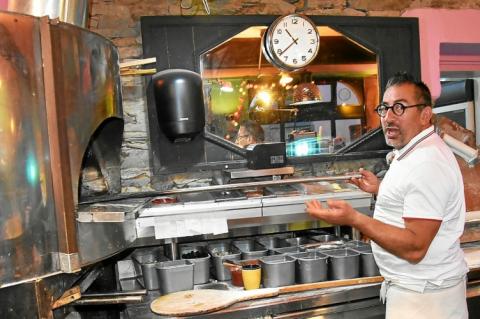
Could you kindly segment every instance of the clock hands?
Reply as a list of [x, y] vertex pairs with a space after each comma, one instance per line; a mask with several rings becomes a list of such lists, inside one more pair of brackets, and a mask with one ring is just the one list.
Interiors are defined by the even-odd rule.
[[284, 50], [283, 49], [279, 55], [282, 56], [292, 45], [296, 43], [294, 40], [292, 43], [290, 43]]
[[293, 40], [292, 43], [291, 43], [283, 50], [278, 54], [281, 56], [294, 44], [298, 44], [298, 42], [297, 42], [299, 38], [295, 39], [292, 37]]
[[268, 61], [281, 69], [289, 71], [295, 71], [311, 63], [317, 54], [319, 49], [319, 42], [320, 38], [318, 33], [318, 29], [314, 22], [304, 15], [298, 14], [290, 14], [276, 19], [268, 28], [262, 42], [262, 49]]
[[295, 44], [299, 44], [297, 43], [298, 39], [299, 38], [296, 39], [292, 36], [288, 30], [289, 29], [285, 29], [286, 32], [294, 42]]
[[289, 29], [284, 29], [288, 35], [293, 41], [293, 42], [289, 44], [286, 48], [279, 53], [280, 57], [281, 56], [294, 44], [298, 44], [298, 39], [300, 38], [297, 38], [295, 39], [288, 30]]

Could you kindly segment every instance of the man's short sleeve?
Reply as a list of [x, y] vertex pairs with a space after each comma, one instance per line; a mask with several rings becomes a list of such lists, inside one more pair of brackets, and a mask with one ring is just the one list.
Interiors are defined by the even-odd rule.
[[426, 162], [416, 167], [407, 177], [407, 191], [405, 199], [403, 218], [417, 218], [441, 220], [443, 219], [450, 196], [452, 193], [452, 187], [455, 187], [455, 181], [448, 168], [435, 162]]

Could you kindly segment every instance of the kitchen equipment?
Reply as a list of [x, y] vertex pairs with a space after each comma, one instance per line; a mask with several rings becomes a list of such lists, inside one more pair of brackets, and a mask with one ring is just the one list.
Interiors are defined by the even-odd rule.
[[0, 10], [20, 13], [38, 17], [42, 17], [48, 15], [50, 19], [59, 19], [60, 21], [75, 25], [84, 28], [88, 28], [87, 23], [89, 15], [89, 8], [91, 5], [91, 1], [81, 0], [67, 0], [47, 1], [25, 0], [20, 1], [12, 0], [5, 0], [0, 3]]
[[245, 239], [243, 240], [237, 240], [233, 241], [233, 245], [239, 249], [242, 253], [241, 258], [244, 259], [253, 259], [261, 257], [267, 255], [268, 251], [265, 247], [257, 242], [253, 239]]
[[276, 236], [267, 236], [263, 237], [260, 237], [255, 240], [265, 247], [271, 250], [274, 248], [286, 247], [291, 246], [283, 240], [284, 238]]
[[311, 243], [314, 243], [314, 240], [312, 240], [306, 237], [296, 237], [292, 238], [287, 238], [283, 240], [287, 243], [288, 243], [288, 246], [300, 246]]
[[220, 281], [225, 281], [231, 279], [231, 274], [228, 268], [225, 267], [223, 263], [226, 260], [232, 261], [234, 262], [241, 259], [241, 253], [239, 249], [234, 246], [233, 247], [229, 241], [222, 242], [218, 242], [214, 243], [208, 245], [208, 249], [213, 259], [214, 271], [215, 278]]
[[156, 265], [161, 293], [166, 294], [179, 291], [193, 289], [194, 266], [193, 263], [187, 260], [176, 260], [172, 261], [162, 262]]
[[372, 252], [371, 246], [367, 244], [364, 244], [367, 246], [362, 246], [352, 247], [352, 249], [360, 254], [360, 265], [361, 275], [364, 276], [375, 276], [380, 275], [380, 273]]
[[208, 282], [209, 280], [210, 263], [211, 257], [207, 251], [206, 246], [198, 245], [184, 245], [179, 247], [180, 255], [181, 259], [188, 260], [194, 264], [194, 284], [202, 284]]
[[148, 247], [150, 248], [137, 249], [132, 255], [137, 274], [142, 274], [143, 285], [145, 289], [150, 290], [156, 290], [160, 289], [159, 280], [157, 275], [156, 266], [159, 262], [165, 261], [169, 260], [163, 255], [163, 247]]
[[[88, 223], [77, 222], [77, 203], [85, 193], [93, 194], [97, 192], [112, 195], [120, 191], [120, 153], [123, 129], [120, 76], [118, 70], [118, 50], [111, 41], [85, 29], [45, 17], [46, 12], [40, 12], [42, 18], [0, 10], [0, 55], [2, 110], [0, 125], [0, 137], [2, 148], [9, 151], [3, 153], [0, 168], [0, 224], [9, 231], [0, 231], [0, 288], [12, 286], [18, 282], [36, 282], [37, 278], [46, 278], [53, 274], [76, 272], [84, 265], [92, 263], [125, 249], [133, 240], [123, 237], [125, 226], [120, 223], [111, 223], [100, 229], [90, 222], [88, 231], [81, 227]], [[31, 1], [7, 1], [9, 10], [27, 12], [19, 9], [45, 8], [45, 2]], [[121, 224], [110, 245], [104, 245], [104, 237]], [[102, 181], [101, 186], [89, 181], [81, 167]], [[99, 187], [86, 189], [85, 184]], [[11, 257], [22, 255], [20, 259]]]
[[353, 240], [345, 243], [345, 246], [348, 248], [356, 249], [357, 248], [361, 248], [370, 247], [370, 244], [362, 241], [357, 240]]
[[347, 279], [359, 277], [359, 259], [360, 261], [359, 253], [347, 248], [343, 248], [345, 249], [328, 250], [323, 253], [329, 257], [330, 265], [329, 270], [330, 274], [329, 275], [331, 279], [336, 280], [343, 279]]
[[277, 287], [282, 286], [291, 285], [295, 283], [295, 259], [287, 255], [274, 255], [260, 258], [260, 261], [262, 269], [262, 283], [264, 287]]
[[188, 316], [202, 314], [211, 312], [225, 308], [237, 302], [249, 300], [276, 296], [287, 293], [298, 292], [327, 288], [377, 283], [383, 281], [383, 277], [382, 276], [371, 277], [323, 282], [294, 285], [285, 287], [273, 288], [266, 288], [247, 291], [202, 290], [183, 291], [162, 296], [156, 299], [151, 303], [150, 308], [154, 313], [167, 316]]
[[334, 235], [328, 234], [320, 234], [322, 235], [317, 235], [309, 237], [317, 242], [309, 243], [301, 246], [308, 249], [330, 249], [328, 250], [343, 248], [344, 246], [344, 242], [338, 237]]
[[328, 276], [328, 256], [318, 251], [307, 252], [289, 255], [296, 259], [295, 271], [296, 275], [296, 283], [307, 283], [323, 281], [327, 280]]
[[341, 239], [337, 237], [337, 236], [329, 234], [320, 234], [322, 235], [311, 236], [310, 238], [318, 242], [322, 242], [323, 243], [327, 242], [338, 241]]
[[283, 254], [288, 255], [300, 253], [305, 252], [306, 250], [305, 248], [298, 246], [290, 246], [292, 247], [287, 247], [275, 248], [271, 250], [272, 253], [278, 255]]

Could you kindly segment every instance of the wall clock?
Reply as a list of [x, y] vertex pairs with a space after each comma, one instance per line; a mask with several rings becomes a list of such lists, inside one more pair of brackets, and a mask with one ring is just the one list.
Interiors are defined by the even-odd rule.
[[277, 18], [268, 28], [262, 40], [262, 50], [267, 60], [275, 66], [283, 70], [290, 71], [298, 70], [303, 68], [313, 61], [319, 51], [320, 43], [320, 37], [316, 25], [308, 17], [298, 14], [291, 14]]

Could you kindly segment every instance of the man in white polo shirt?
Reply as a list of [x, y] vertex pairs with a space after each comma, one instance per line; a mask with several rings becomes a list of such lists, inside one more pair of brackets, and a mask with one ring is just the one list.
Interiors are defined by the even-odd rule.
[[306, 203], [306, 209], [309, 214], [333, 224], [350, 225], [372, 239], [372, 249], [381, 273], [385, 278], [380, 295], [386, 302], [386, 319], [406, 318], [451, 319], [468, 319], [468, 312], [466, 302], [466, 274], [468, 270], [460, 245], [459, 239], [463, 232], [465, 217], [465, 205], [462, 176], [456, 160], [450, 149], [435, 132], [431, 124], [432, 114], [432, 103], [429, 89], [423, 82], [415, 81], [409, 74], [397, 74], [388, 81], [382, 103], [375, 109], [380, 117], [387, 144], [394, 148], [394, 158], [382, 182], [372, 172], [360, 170], [362, 177], [351, 181], [363, 190], [378, 195], [373, 219], [355, 210], [345, 201], [328, 200], [325, 208], [316, 199]]

